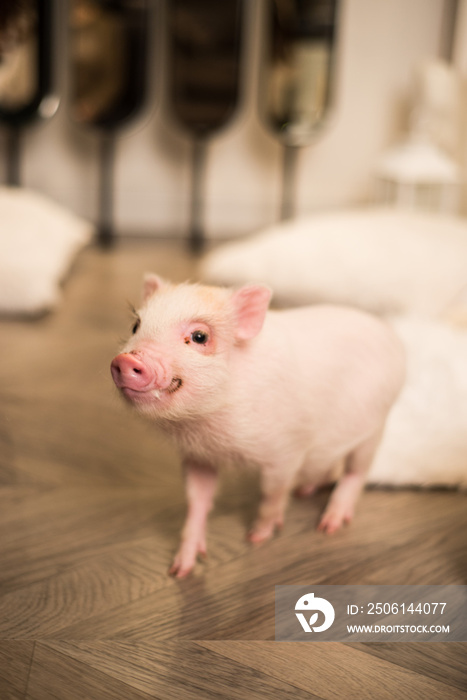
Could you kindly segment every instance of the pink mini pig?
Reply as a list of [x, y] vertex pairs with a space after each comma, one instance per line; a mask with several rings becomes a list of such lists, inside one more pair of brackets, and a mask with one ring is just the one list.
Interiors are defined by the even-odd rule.
[[111, 365], [113, 380], [126, 400], [175, 438], [183, 458], [188, 510], [180, 546], [169, 573], [183, 578], [193, 569], [198, 554], [206, 555], [206, 520], [213, 503], [219, 467], [228, 463], [250, 465], [260, 469], [262, 495], [258, 515], [248, 538], [256, 544], [269, 538], [282, 525], [288, 497], [294, 486], [301, 495], [310, 495], [317, 488], [339, 477], [318, 527], [329, 534], [350, 520], [384, 428], [387, 415], [403, 384], [405, 361], [401, 342], [385, 323], [363, 312], [343, 307], [321, 305], [284, 311], [267, 311], [272, 291], [261, 285], [249, 285], [236, 290], [188, 284], [173, 285], [152, 274], [145, 276], [142, 305], [133, 328], [133, 336]]

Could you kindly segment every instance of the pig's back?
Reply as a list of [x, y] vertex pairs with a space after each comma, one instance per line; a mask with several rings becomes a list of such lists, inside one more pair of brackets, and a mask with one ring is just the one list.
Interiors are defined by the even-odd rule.
[[[262, 332], [237, 358], [237, 364], [233, 366], [232, 378], [237, 396], [235, 404], [242, 407], [242, 422], [244, 426], [250, 421], [253, 433], [261, 415], [262, 435], [266, 424], [270, 426], [268, 441], [272, 445], [286, 434], [296, 441], [310, 440], [310, 449], [317, 449], [324, 454], [328, 448], [340, 452], [370, 434], [383, 422], [403, 383], [405, 362], [402, 344], [389, 326], [369, 314], [345, 307], [318, 305], [285, 311], [272, 311], [268, 313]], [[275, 437], [274, 426], [280, 426]]]
[[392, 328], [383, 320], [354, 308], [326, 305], [317, 305], [282, 311], [273, 311], [268, 314], [261, 340], [266, 347], [273, 347], [275, 339], [281, 338], [287, 345], [286, 351], [290, 351], [290, 367], [297, 369], [308, 387], [341, 392], [347, 390], [361, 395], [374, 393], [384, 395], [390, 403], [399, 391], [403, 382], [405, 371], [405, 356], [402, 343]]
[[404, 351], [401, 341], [389, 324], [377, 317], [351, 307], [328, 305], [318, 305], [281, 311], [269, 311], [260, 340], [271, 348], [280, 333], [284, 336], [288, 344], [294, 342], [297, 352], [297, 359], [309, 366], [308, 358], [323, 353], [322, 361], [349, 367], [360, 358], [369, 355], [386, 366], [396, 359], [399, 365], [404, 363]]

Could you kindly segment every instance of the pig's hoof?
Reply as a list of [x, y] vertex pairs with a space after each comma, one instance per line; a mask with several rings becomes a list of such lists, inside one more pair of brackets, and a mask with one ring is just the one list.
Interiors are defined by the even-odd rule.
[[322, 517], [318, 526], [318, 530], [328, 534], [332, 534], [341, 528], [345, 524], [349, 524], [353, 516], [353, 511], [341, 509], [331, 509], [328, 511], [326, 510]]
[[254, 544], [260, 544], [266, 541], [271, 538], [274, 534], [276, 530], [282, 529], [283, 525], [283, 519], [279, 520], [274, 520], [267, 523], [258, 523], [253, 526], [252, 530], [248, 533], [247, 537], [248, 541]]
[[207, 556], [206, 548], [204, 546], [198, 547], [196, 551], [191, 550], [187, 551], [182, 547], [176, 555], [171, 566], [168, 571], [169, 575], [179, 579], [185, 578], [187, 576], [191, 573], [195, 566], [197, 557], [199, 557], [204, 560]]
[[194, 567], [195, 562], [184, 562], [179, 555], [177, 555], [168, 571], [169, 575], [179, 579], [184, 578], [191, 572]]
[[271, 532], [260, 531], [252, 530], [247, 535], [247, 539], [250, 543], [255, 544], [260, 544], [270, 539], [273, 533]]
[[179, 579], [186, 578], [193, 570], [195, 566], [196, 561], [184, 561], [177, 556], [176, 556], [171, 566], [168, 571], [169, 575]]

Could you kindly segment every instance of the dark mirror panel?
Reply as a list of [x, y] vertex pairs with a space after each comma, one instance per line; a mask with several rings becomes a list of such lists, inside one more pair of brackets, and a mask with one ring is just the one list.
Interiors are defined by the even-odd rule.
[[37, 116], [43, 117], [52, 116], [58, 105], [58, 98], [52, 98], [52, 80], [51, 69], [53, 6], [52, 0], [24, 0], [20, 2], [3, 2], [0, 11], [0, 121], [15, 127], [19, 126]]
[[144, 102], [146, 88], [148, 13], [150, 0], [71, 0], [71, 109], [73, 118], [79, 123], [106, 128], [113, 128], [135, 115]]
[[267, 0], [267, 45], [261, 99], [263, 116], [266, 121], [287, 145], [299, 146], [308, 144], [315, 129], [322, 121], [328, 107], [331, 91], [334, 40], [335, 34], [337, 0]]
[[169, 69], [172, 112], [181, 125], [198, 138], [203, 138], [224, 126], [232, 115], [237, 105], [239, 89], [239, 67], [241, 38], [242, 0], [169, 0], [168, 4], [170, 43]]

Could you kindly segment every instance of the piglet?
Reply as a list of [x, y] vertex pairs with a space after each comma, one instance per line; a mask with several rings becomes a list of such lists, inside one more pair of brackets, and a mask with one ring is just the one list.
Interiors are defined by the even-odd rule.
[[248, 537], [252, 543], [264, 542], [282, 525], [289, 493], [295, 488], [300, 495], [309, 495], [320, 486], [337, 480], [318, 528], [330, 534], [351, 520], [358, 497], [383, 432], [386, 418], [404, 382], [404, 349], [395, 334], [383, 321], [354, 309], [324, 305], [280, 311], [268, 310], [272, 291], [263, 285], [249, 285], [236, 290], [190, 284], [173, 285], [152, 274], [144, 276], [143, 301], [132, 328], [132, 337], [111, 363], [112, 377], [122, 396], [139, 412], [154, 421], [176, 441], [183, 461], [188, 509], [180, 546], [169, 572], [183, 578], [193, 569], [198, 555], [206, 555], [206, 521], [214, 499], [219, 468], [229, 462], [259, 468], [262, 494], [258, 514]]

